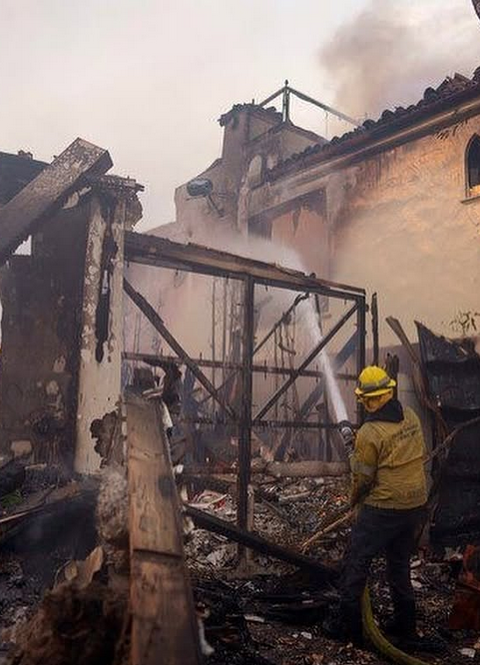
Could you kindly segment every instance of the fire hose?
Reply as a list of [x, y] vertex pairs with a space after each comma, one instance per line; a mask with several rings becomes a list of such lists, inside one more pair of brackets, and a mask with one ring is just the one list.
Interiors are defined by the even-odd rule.
[[380, 653], [400, 665], [430, 665], [427, 663], [402, 651], [389, 642], [379, 629], [374, 620], [369, 591], [367, 586], [362, 597], [362, 619], [364, 632], [366, 636]]

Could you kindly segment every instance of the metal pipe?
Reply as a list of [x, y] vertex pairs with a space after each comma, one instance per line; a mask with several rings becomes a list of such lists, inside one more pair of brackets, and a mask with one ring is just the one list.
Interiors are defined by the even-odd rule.
[[378, 301], [377, 292], [372, 295], [371, 307], [372, 327], [373, 353], [373, 364], [378, 366], [379, 362], [379, 329], [378, 306]]
[[278, 97], [284, 92], [285, 86], [284, 86], [278, 90], [258, 104], [258, 106], [264, 107], [265, 106]]
[[305, 101], [314, 105], [357, 127], [361, 124], [359, 120], [353, 118], [311, 97], [299, 91], [294, 89], [289, 86], [288, 89], [290, 93]]
[[[366, 326], [366, 306], [365, 299], [359, 302], [357, 313], [357, 373], [360, 374], [366, 363], [366, 346], [365, 342]], [[364, 411], [362, 404], [358, 401], [357, 406], [357, 424], [359, 425], [363, 421]]]
[[[320, 423], [317, 421], [306, 421], [293, 419], [291, 420], [265, 420], [256, 421], [252, 424], [255, 428], [278, 429], [296, 428], [301, 429], [320, 429], [336, 430], [340, 428], [337, 423]], [[223, 425], [227, 425], [231, 424], [231, 421], [220, 418], [216, 419], [209, 417], [197, 417], [195, 418], [183, 418], [181, 422], [192, 424], [213, 425], [211, 426]]]
[[213, 277], [212, 282], [212, 309], [211, 316], [212, 336], [211, 340], [212, 360], [215, 364], [212, 368], [212, 384], [215, 388], [216, 382], [216, 329], [216, 319], [215, 315], [216, 311], [216, 279], [218, 278]]

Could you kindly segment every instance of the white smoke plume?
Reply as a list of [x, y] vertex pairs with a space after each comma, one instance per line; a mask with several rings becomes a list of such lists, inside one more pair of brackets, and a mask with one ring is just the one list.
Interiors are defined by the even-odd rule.
[[320, 61], [328, 80], [333, 81], [336, 105], [344, 111], [361, 119], [368, 117], [377, 118], [383, 109], [415, 103], [422, 97], [424, 89], [429, 86], [438, 86], [446, 76], [459, 72], [469, 76], [480, 64], [480, 23], [470, 0], [371, 0], [367, 8], [349, 22], [343, 24], [330, 41], [320, 52]]

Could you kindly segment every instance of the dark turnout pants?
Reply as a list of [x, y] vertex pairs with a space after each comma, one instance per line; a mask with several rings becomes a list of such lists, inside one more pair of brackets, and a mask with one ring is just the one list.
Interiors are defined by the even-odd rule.
[[414, 547], [416, 534], [424, 513], [424, 507], [406, 510], [385, 509], [363, 506], [352, 529], [350, 548], [345, 558], [342, 582], [341, 613], [348, 632], [355, 638], [361, 638], [362, 631], [361, 608], [361, 598], [365, 588], [372, 560], [381, 553], [385, 553], [387, 565], [387, 577], [394, 607], [395, 626], [397, 633], [406, 636], [415, 634], [416, 628], [414, 593], [410, 577], [410, 560]]

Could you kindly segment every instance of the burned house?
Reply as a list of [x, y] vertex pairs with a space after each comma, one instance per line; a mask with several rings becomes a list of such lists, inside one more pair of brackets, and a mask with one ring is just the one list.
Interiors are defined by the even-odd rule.
[[[99, 466], [90, 431], [91, 421], [116, 408], [120, 392], [123, 321], [121, 310], [124, 231], [138, 221], [141, 209], [135, 194], [140, 187], [132, 180], [102, 175], [113, 165], [107, 152], [78, 139], [50, 165], [32, 159], [27, 155], [0, 155], [0, 184], [4, 216], [3, 257], [9, 264], [2, 269], [1, 284], [2, 318], [2, 363], [0, 392], [3, 405], [0, 418], [1, 445], [4, 455], [19, 449], [30, 449], [37, 462], [49, 462], [60, 459], [68, 471], [90, 472]], [[31, 244], [27, 253], [8, 255], [31, 234]], [[9, 218], [9, 203], [12, 199], [17, 203], [16, 214]], [[89, 386], [99, 386], [97, 372], [100, 372], [103, 397]]]
[[[50, 514], [59, 533], [58, 506], [89, 491], [96, 497], [96, 532], [89, 535], [90, 556], [79, 562], [75, 552], [47, 579], [52, 588], [16, 642], [16, 663], [155, 663], [167, 653], [171, 663], [198, 665], [211, 647], [201, 643], [182, 543], [183, 527], [191, 533], [187, 551], [198, 607], [217, 649], [211, 662], [267, 663], [284, 661], [284, 643], [266, 645], [249, 623], [286, 622], [293, 640], [299, 639], [289, 623], [312, 627], [300, 637], [315, 644], [315, 651], [294, 644], [295, 657], [337, 655], [321, 634], [318, 623], [328, 610], [351, 514], [346, 486], [348, 467], [345, 448], [363, 416], [351, 393], [359, 372], [368, 360], [380, 361], [379, 342], [391, 346], [374, 306], [370, 339], [367, 295], [376, 289], [384, 311], [400, 316], [408, 328], [416, 316], [435, 328], [456, 309], [474, 308], [476, 278], [475, 209], [480, 189], [480, 72], [470, 80], [458, 75], [427, 91], [419, 104], [384, 114], [340, 138], [329, 140], [295, 126], [289, 118], [289, 84], [283, 90], [283, 113], [257, 104], [238, 105], [219, 119], [225, 135], [221, 159], [176, 192], [177, 222], [144, 235], [133, 230], [141, 215], [140, 184], [130, 178], [107, 174], [113, 163], [108, 152], [79, 138], [48, 165], [25, 154], [0, 156], [0, 240], [2, 324], [0, 379], [0, 451], [4, 462], [23, 465], [20, 475], [61, 466], [62, 476], [1, 517], [3, 544]], [[444, 459], [433, 450], [425, 462], [435, 462], [440, 498], [432, 535], [440, 548], [470, 545], [469, 564], [477, 562], [479, 479], [470, 467], [477, 458], [479, 358], [472, 343], [451, 344], [419, 326], [421, 359], [405, 337], [416, 393], [434, 423], [434, 444], [459, 444], [451, 458], [456, 468], [445, 476]], [[423, 573], [425, 626], [436, 618], [430, 596], [447, 608], [454, 584], [443, 579], [445, 560], [430, 562], [425, 545]], [[223, 580], [224, 562], [245, 572], [270, 567], [270, 558], [254, 562], [244, 548], [302, 570], [308, 580], [290, 579], [291, 567], [252, 585]], [[89, 631], [91, 652], [78, 648]], [[24, 253], [13, 253], [27, 237], [31, 241]], [[166, 401], [172, 407], [169, 422], [164, 418]], [[374, 601], [384, 607], [380, 587]], [[461, 266], [445, 259], [454, 252]], [[467, 570], [477, 585], [478, 571]], [[469, 473], [468, 493], [461, 485]]]

